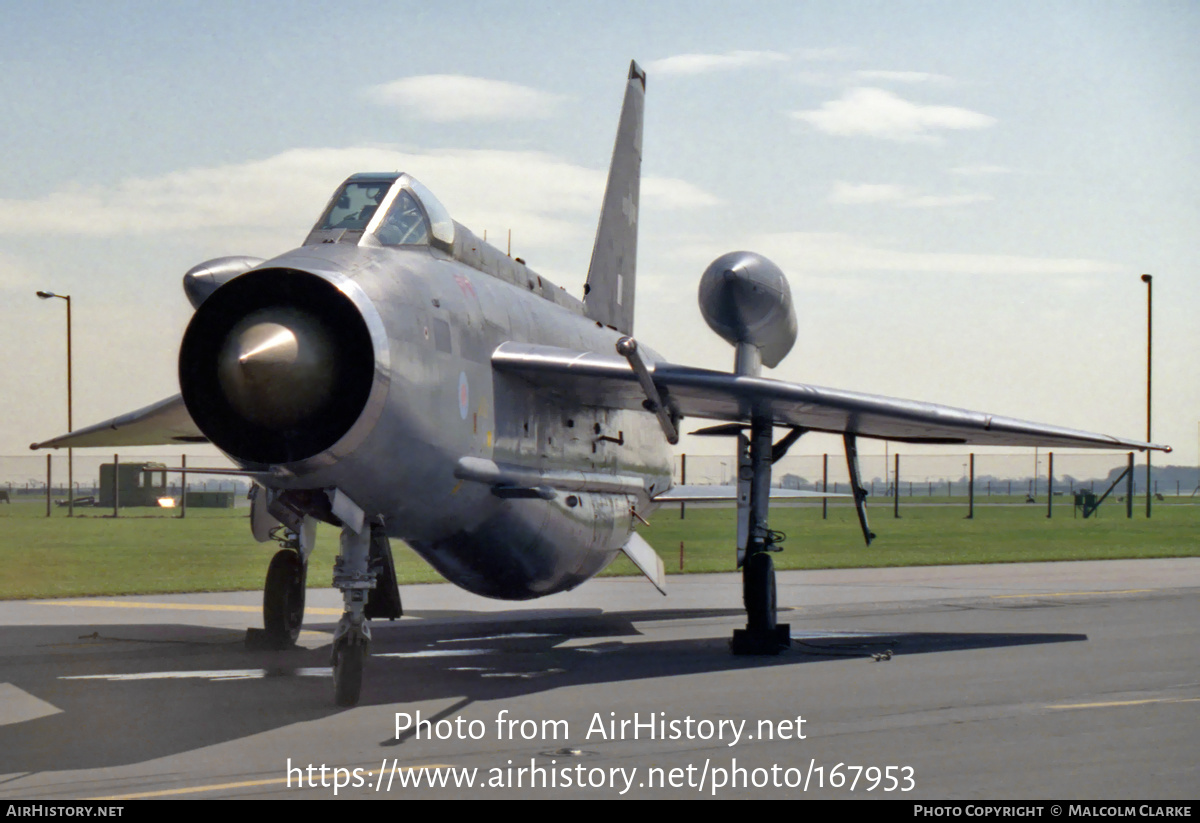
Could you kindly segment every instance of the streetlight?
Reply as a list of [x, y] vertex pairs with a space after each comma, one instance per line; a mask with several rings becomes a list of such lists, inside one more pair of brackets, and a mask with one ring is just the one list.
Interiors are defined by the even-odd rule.
[[[1146, 441], [1151, 442], [1151, 386], [1152, 298], [1152, 274], [1142, 274], [1141, 279], [1147, 286], [1147, 362], [1146, 385]], [[1152, 498], [1151, 475], [1151, 452], [1147, 449], [1146, 454], [1146, 517], [1151, 518], [1151, 502]]]
[[[66, 303], [67, 341], [67, 391], [68, 413], [68, 432], [73, 431], [72, 396], [72, 383], [71, 308], [71, 299], [69, 295], [61, 295], [47, 291], [36, 291], [37, 297], [44, 300], [54, 298], [64, 299]], [[73, 516], [73, 501], [74, 497], [73, 480], [73, 448], [68, 448], [68, 516]]]

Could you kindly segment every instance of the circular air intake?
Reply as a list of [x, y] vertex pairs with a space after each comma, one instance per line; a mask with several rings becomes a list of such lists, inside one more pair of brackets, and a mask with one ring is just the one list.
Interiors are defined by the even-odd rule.
[[374, 348], [366, 323], [356, 305], [332, 283], [314, 274], [290, 269], [267, 269], [246, 273], [220, 287], [198, 307], [184, 336], [180, 354], [180, 385], [187, 408], [202, 432], [221, 450], [241, 460], [262, 464], [290, 463], [314, 456], [334, 445], [357, 422], [370, 394], [374, 372]]

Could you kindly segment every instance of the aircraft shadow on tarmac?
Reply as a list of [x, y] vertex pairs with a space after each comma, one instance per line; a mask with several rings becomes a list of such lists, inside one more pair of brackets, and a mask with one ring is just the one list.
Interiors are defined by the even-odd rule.
[[[343, 710], [333, 707], [328, 647], [274, 651], [249, 651], [239, 631], [188, 625], [127, 624], [119, 625], [7, 627], [0, 629], [0, 649], [22, 647], [25, 653], [4, 656], [4, 680], [61, 710], [57, 713], [0, 726], [0, 774], [94, 768], [142, 762], [329, 716]], [[610, 613], [595, 609], [506, 612], [499, 616], [420, 612], [401, 622], [375, 624], [360, 709], [459, 699], [436, 717], [462, 712], [470, 703], [517, 697], [565, 687], [808, 664], [848, 657], [868, 658], [891, 651], [895, 656], [1088, 640], [1086, 635], [1059, 633], [895, 633], [860, 631], [816, 631], [793, 626], [793, 646], [776, 657], [733, 657], [728, 650], [729, 626], [743, 618], [741, 609], [663, 610]], [[637, 624], [693, 620], [712, 621], [699, 639], [694, 625], [674, 639], [647, 639]], [[334, 623], [316, 623], [307, 629], [332, 633]], [[379, 741], [381, 746], [404, 745], [404, 737]], [[32, 639], [48, 653], [30, 653]], [[655, 634], [670, 634], [670, 626], [658, 625]]]

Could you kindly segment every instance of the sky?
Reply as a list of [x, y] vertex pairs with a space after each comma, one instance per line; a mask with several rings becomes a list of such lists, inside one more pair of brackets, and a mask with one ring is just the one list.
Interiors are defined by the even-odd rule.
[[[0, 67], [0, 455], [16, 455], [66, 429], [65, 305], [33, 295], [39, 288], [73, 296], [74, 424], [81, 427], [175, 394], [177, 345], [191, 313], [180, 276], [199, 261], [234, 253], [270, 258], [300, 244], [337, 184], [354, 172], [404, 170], [426, 183], [459, 221], [495, 241], [511, 229], [514, 255], [577, 296], [581, 295], [630, 58], [647, 72], [635, 335], [674, 362], [732, 369], [733, 351], [705, 326], [695, 300], [700, 274], [722, 252], [748, 248], [771, 258], [788, 275], [801, 329], [797, 345], [770, 377], [946, 404], [1138, 439], [1146, 434], [1146, 288], [1139, 275], [1154, 274], [1153, 440], [1176, 448], [1154, 462], [1196, 465], [1200, 435], [1200, 181], [1195, 147], [1200, 128], [1200, 5], [1189, 2], [755, 2], [732, 13], [729, 3], [80, 2], [0, 2], [5, 38]], [[808, 435], [793, 452], [837, 451], [833, 439]], [[724, 444], [685, 437], [685, 450], [713, 452]]]

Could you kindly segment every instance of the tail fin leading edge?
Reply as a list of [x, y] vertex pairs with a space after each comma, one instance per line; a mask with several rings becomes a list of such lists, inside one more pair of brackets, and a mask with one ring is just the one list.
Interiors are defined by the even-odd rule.
[[635, 62], [631, 62], [628, 80], [585, 290], [584, 304], [586, 316], [625, 334], [633, 334], [637, 236], [645, 81], [645, 73]]

